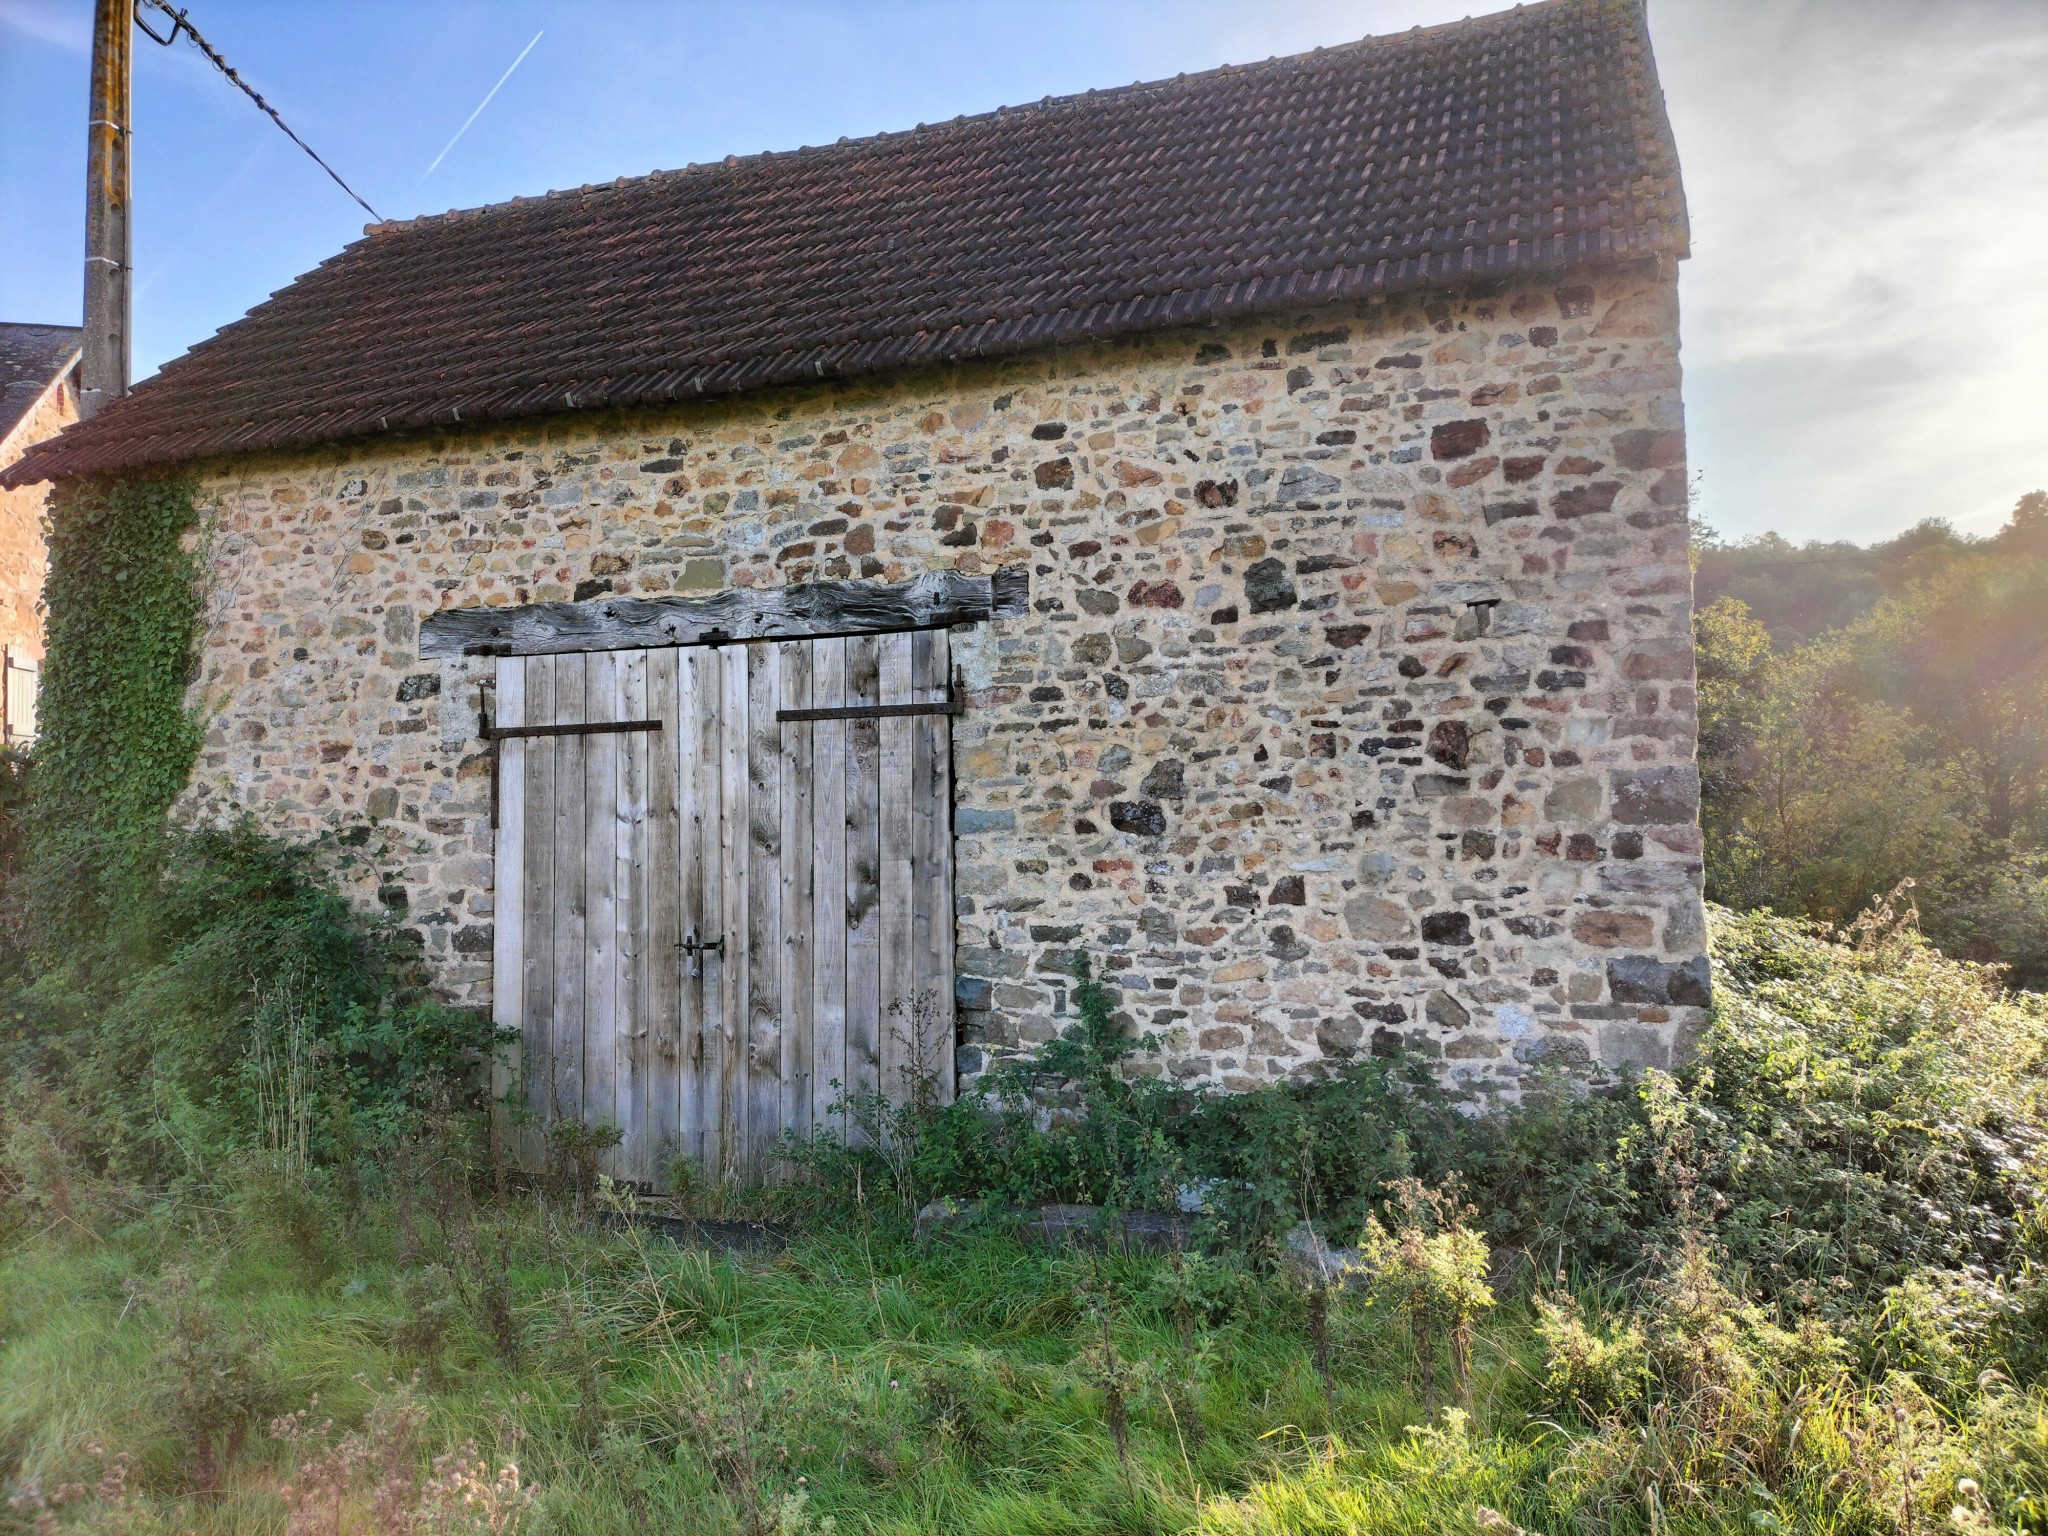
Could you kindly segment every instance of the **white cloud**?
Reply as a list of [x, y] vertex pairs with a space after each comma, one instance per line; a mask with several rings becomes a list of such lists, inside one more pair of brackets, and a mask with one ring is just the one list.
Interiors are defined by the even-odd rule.
[[1804, 536], [1877, 538], [1927, 516], [1946, 516], [1972, 532], [1993, 529], [2022, 492], [2048, 482], [2048, 387], [2040, 361], [2048, 344], [2048, 8], [2037, 3], [1922, 5], [1904, 0], [1663, 0], [1652, 8], [1659, 62], [1681, 147], [1696, 249], [1684, 272], [1688, 413], [1705, 518], [1731, 535], [1775, 527]]
[[91, 8], [54, 0], [0, 0], [0, 26], [36, 41], [80, 53], [87, 52], [91, 42]]

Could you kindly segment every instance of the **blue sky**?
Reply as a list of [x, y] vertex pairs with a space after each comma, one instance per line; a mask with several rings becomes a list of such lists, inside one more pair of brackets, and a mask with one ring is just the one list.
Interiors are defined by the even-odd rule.
[[[1691, 200], [1696, 254], [1683, 273], [1688, 412], [1701, 515], [1725, 533], [1875, 539], [1930, 515], [1989, 532], [2021, 493], [2048, 481], [2048, 0], [1652, 0], [1652, 25]], [[786, 148], [1459, 18], [1488, 0], [945, 0], [705, 0], [187, 0], [198, 26], [383, 215], [403, 217], [764, 149]], [[138, 38], [136, 78], [136, 364], [146, 374], [357, 236], [366, 217], [184, 42], [164, 50]], [[76, 322], [79, 305], [89, 0], [0, 0], [0, 319]], [[435, 158], [535, 35], [540, 41], [430, 175]]]

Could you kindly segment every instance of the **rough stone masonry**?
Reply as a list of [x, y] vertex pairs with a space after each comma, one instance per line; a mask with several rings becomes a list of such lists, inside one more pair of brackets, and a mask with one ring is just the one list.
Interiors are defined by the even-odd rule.
[[1133, 1027], [1167, 1040], [1151, 1069], [1236, 1089], [1309, 1075], [1403, 1041], [1437, 1059], [1457, 1084], [1511, 1094], [1537, 1066], [1668, 1062], [1704, 1017], [1708, 982], [1701, 900], [1687, 515], [1675, 282], [1649, 262], [1518, 285], [1423, 293], [811, 390], [783, 390], [636, 417], [577, 417], [217, 466], [203, 481], [214, 582], [194, 699], [211, 723], [185, 811], [202, 819], [251, 812], [272, 831], [329, 838], [357, 893], [400, 914], [452, 998], [488, 1001], [493, 909], [487, 761], [476, 738], [482, 662], [420, 663], [418, 618], [442, 607], [641, 595], [1028, 565], [1032, 615], [954, 635], [970, 707], [955, 725], [958, 996], [963, 1074], [1047, 1039], [1070, 1018], [1068, 969], [1077, 948], [1104, 959]]

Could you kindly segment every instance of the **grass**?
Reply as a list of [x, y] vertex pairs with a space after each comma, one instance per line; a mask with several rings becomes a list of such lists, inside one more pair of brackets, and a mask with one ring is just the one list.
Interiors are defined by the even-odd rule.
[[[851, 1214], [774, 1255], [717, 1255], [579, 1220], [532, 1197], [462, 1215], [490, 1239], [504, 1223], [518, 1345], [509, 1362], [479, 1315], [488, 1274], [448, 1267], [441, 1222], [374, 1204], [349, 1228], [251, 1201], [154, 1205], [93, 1235], [65, 1226], [19, 1227], [0, 1251], [0, 1468], [16, 1498], [0, 1529], [158, 1532], [641, 1531], [1016, 1533], [1194, 1531], [1209, 1533], [1614, 1532], [2040, 1530], [2039, 1524], [1956, 1525], [1948, 1513], [1963, 1478], [1980, 1477], [1982, 1427], [1917, 1397], [1905, 1447], [1884, 1398], [1835, 1367], [1751, 1408], [1765, 1428], [1746, 1437], [1655, 1411], [1634, 1427], [1560, 1412], [1544, 1393], [1545, 1349], [1527, 1299], [1510, 1299], [1478, 1329], [1470, 1407], [1426, 1415], [1409, 1384], [1414, 1358], [1401, 1324], [1353, 1300], [1334, 1308], [1330, 1385], [1317, 1372], [1301, 1291], [1232, 1261], [1040, 1250], [992, 1230], [916, 1244], [897, 1221]], [[426, 1518], [416, 1470], [401, 1513], [379, 1512], [374, 1472], [380, 1432], [416, 1467], [469, 1443], [482, 1474], [516, 1463], [523, 1492], [506, 1525], [465, 1504]], [[2015, 1445], [2048, 1470], [2048, 1396], [2000, 1395], [2007, 1482]], [[238, 1415], [252, 1430], [215, 1488], [195, 1487], [195, 1432], [218, 1448]], [[42, 1516], [22, 1491], [91, 1483], [118, 1457], [127, 1481], [109, 1498], [78, 1490]], [[307, 1493], [347, 1430], [361, 1436], [338, 1499]], [[1706, 1489], [1689, 1500], [1673, 1454], [1656, 1436], [1681, 1436]], [[1108, 1425], [1112, 1386], [1127, 1404], [1127, 1462]], [[296, 1442], [264, 1426], [305, 1408]], [[194, 1388], [188, 1358], [195, 1347], [214, 1373]], [[166, 1345], [175, 1314], [184, 1317], [185, 1358]]]
[[[1402, 1355], [1353, 1321], [1339, 1331], [1339, 1385], [1325, 1394], [1291, 1293], [1250, 1283], [1200, 1332], [1198, 1360], [1184, 1359], [1159, 1257], [1049, 1253], [988, 1232], [919, 1248], [888, 1223], [809, 1238], [772, 1257], [713, 1256], [648, 1237], [580, 1226], [535, 1202], [511, 1212], [519, 1356], [508, 1364], [458, 1300], [437, 1337], [421, 1337], [419, 1292], [388, 1209], [309, 1252], [262, 1222], [163, 1207], [95, 1241], [50, 1229], [17, 1235], [0, 1262], [0, 1451], [16, 1481], [83, 1478], [90, 1444], [134, 1457], [131, 1518], [202, 1532], [280, 1529], [294, 1448], [255, 1433], [215, 1494], [193, 1492], [186, 1439], [165, 1409], [162, 1279], [168, 1265], [207, 1255], [195, 1284], [218, 1338], [245, 1351], [268, 1416], [304, 1406], [345, 1426], [401, 1394], [423, 1406], [430, 1446], [474, 1440], [490, 1461], [516, 1461], [539, 1496], [532, 1517], [547, 1531], [639, 1530], [650, 1518], [702, 1531], [834, 1520], [840, 1530], [1022, 1532], [1185, 1529], [1226, 1498], [1305, 1460], [1332, 1433], [1367, 1442], [1396, 1437], [1418, 1411], [1401, 1385]], [[1103, 1316], [1130, 1403], [1128, 1468], [1104, 1425]], [[1512, 1350], [1496, 1351], [1481, 1396], [1524, 1367]]]
[[[1096, 1108], [1046, 1129], [966, 1105], [910, 1122], [901, 1158], [821, 1148], [771, 1203], [805, 1235], [780, 1253], [709, 1254], [591, 1217], [588, 1198], [503, 1195], [463, 1115], [432, 1102], [387, 1153], [297, 1170], [228, 1143], [184, 1171], [125, 1164], [131, 1126], [81, 1086], [17, 1069], [0, 1104], [0, 1532], [495, 1536], [582, 1532], [1132, 1532], [1664, 1536], [1739, 1530], [1837, 1536], [2048, 1536], [2048, 1011], [1926, 948], [1887, 910], [1839, 935], [1760, 915], [1715, 914], [1718, 1008], [1695, 1064], [1603, 1095], [1548, 1097], [1484, 1121], [1369, 1067], [1322, 1085], [1193, 1106], [1116, 1088], [1109, 1060], [1082, 1059]], [[1064, 1193], [1079, 1169], [1114, 1196], [1208, 1173], [1245, 1198], [1227, 1212], [1238, 1248], [1206, 1256], [1045, 1251], [988, 1228], [914, 1241], [905, 1212], [928, 1195]], [[1278, 1272], [1272, 1247], [1308, 1195], [1333, 1241], [1366, 1237], [1370, 1275], [1324, 1310]], [[703, 1215], [748, 1212], [702, 1188], [683, 1201]], [[1088, 1160], [1112, 1141], [1139, 1161]]]

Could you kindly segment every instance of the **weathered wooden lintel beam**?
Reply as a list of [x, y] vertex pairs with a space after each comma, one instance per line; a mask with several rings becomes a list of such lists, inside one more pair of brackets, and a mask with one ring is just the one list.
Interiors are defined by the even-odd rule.
[[428, 616], [420, 624], [420, 655], [424, 658], [530, 655], [709, 645], [769, 639], [815, 638], [949, 627], [1023, 615], [1027, 611], [1028, 573], [1014, 564], [985, 577], [938, 570], [899, 584], [846, 581], [727, 591], [700, 598], [652, 598], [602, 597], [582, 602], [447, 610]]

